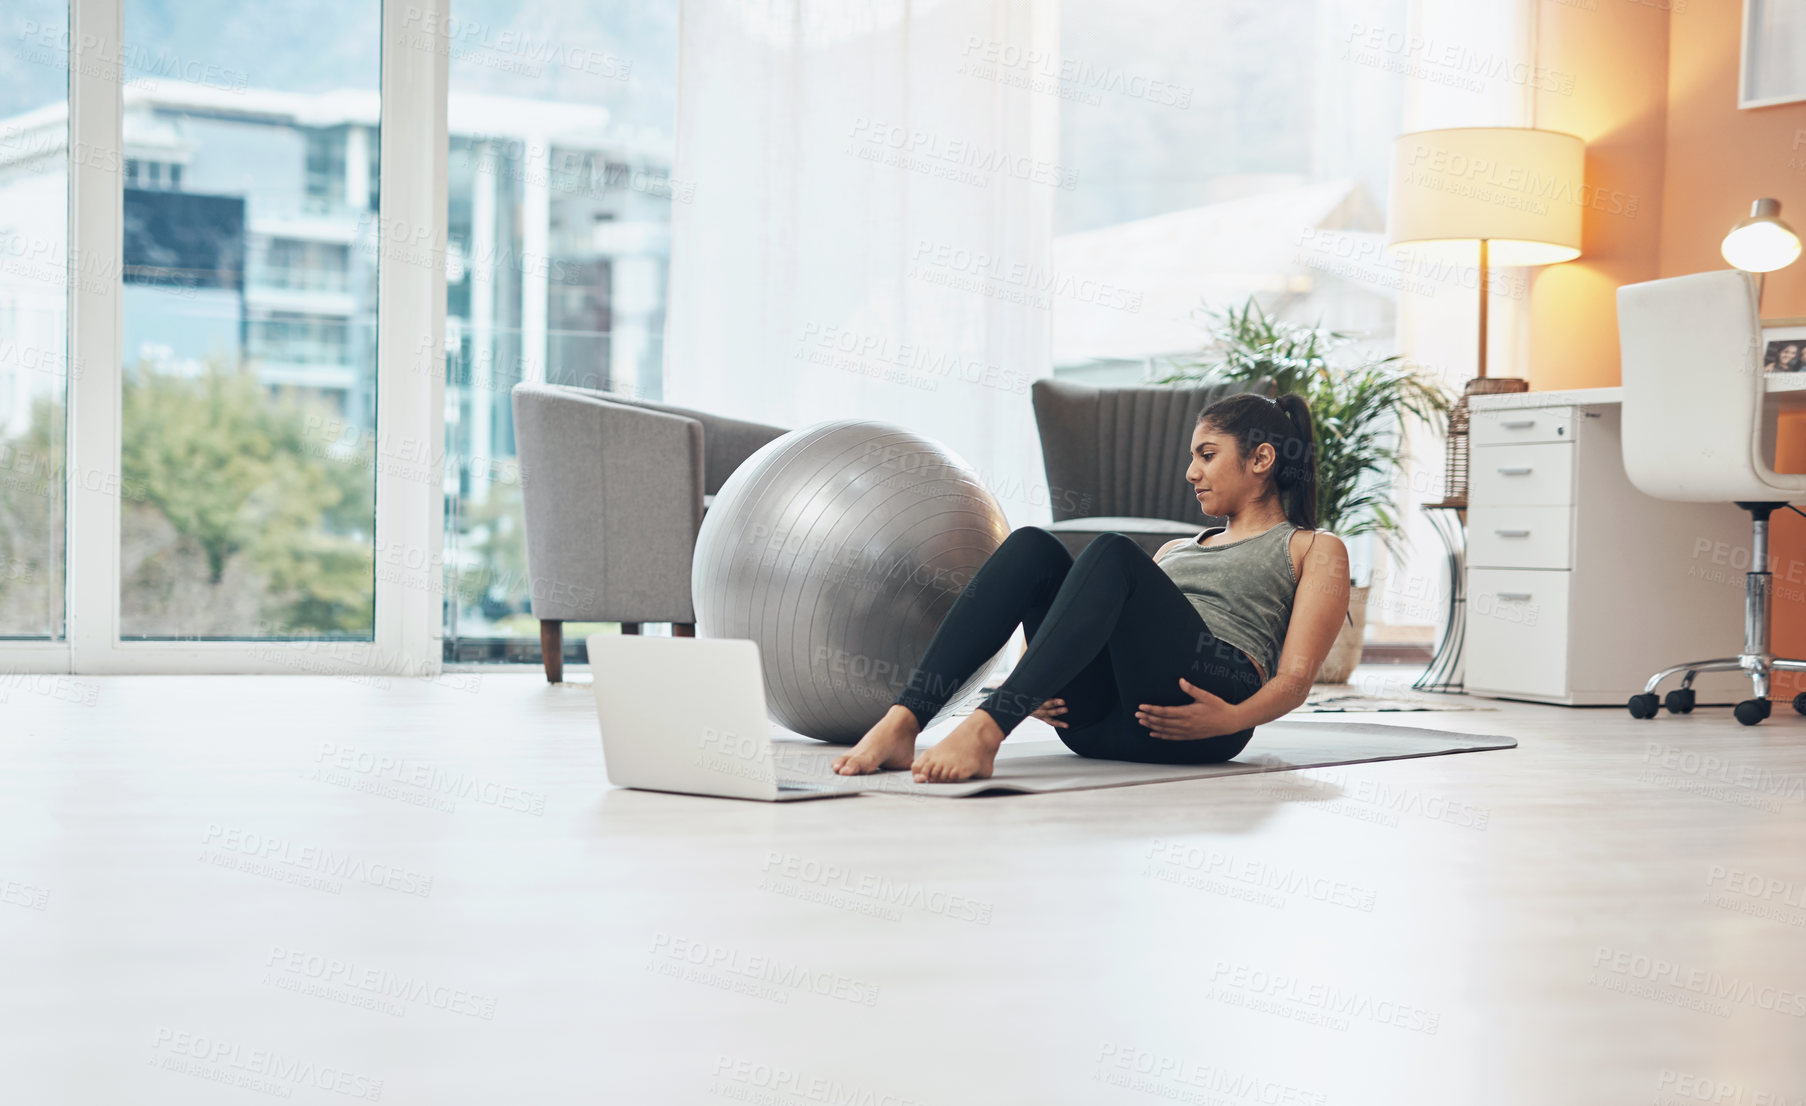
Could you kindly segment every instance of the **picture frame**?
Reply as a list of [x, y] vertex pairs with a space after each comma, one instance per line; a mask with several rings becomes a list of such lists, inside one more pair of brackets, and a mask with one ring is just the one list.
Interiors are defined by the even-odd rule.
[[1743, 0], [1738, 87], [1738, 109], [1757, 108], [1806, 100], [1806, 0]]
[[1762, 371], [1766, 374], [1783, 372], [1806, 373], [1806, 319], [1777, 320], [1772, 324], [1765, 321], [1761, 329], [1762, 355]]

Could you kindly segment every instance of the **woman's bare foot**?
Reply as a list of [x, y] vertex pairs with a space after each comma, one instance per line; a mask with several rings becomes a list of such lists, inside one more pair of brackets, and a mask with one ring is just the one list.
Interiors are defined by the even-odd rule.
[[915, 716], [908, 708], [893, 704], [882, 719], [873, 725], [854, 747], [831, 762], [832, 771], [844, 775], [869, 774], [879, 771], [909, 768], [915, 758], [915, 741], [920, 728]]
[[957, 782], [962, 780], [990, 778], [998, 749], [1006, 736], [992, 716], [984, 709], [976, 709], [941, 741], [915, 758], [912, 767], [915, 782]]

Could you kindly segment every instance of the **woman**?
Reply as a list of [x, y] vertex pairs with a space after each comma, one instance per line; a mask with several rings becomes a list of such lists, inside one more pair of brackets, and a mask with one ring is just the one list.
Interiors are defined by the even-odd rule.
[[[1253, 729], [1300, 706], [1347, 613], [1350, 587], [1347, 549], [1339, 538], [1316, 528], [1317, 483], [1312, 418], [1302, 397], [1239, 393], [1204, 409], [1193, 431], [1188, 476], [1204, 514], [1228, 518], [1228, 524], [1168, 543], [1152, 559], [1123, 533], [1101, 534], [1074, 560], [1050, 531], [1034, 526], [1014, 530], [974, 575], [936, 631], [901, 696], [852, 749], [832, 762], [843, 776], [910, 767], [918, 783], [990, 777], [997, 750], [1010, 731], [1030, 714], [1054, 725], [1064, 743], [1080, 756], [1158, 763], [1214, 763], [1232, 759], [1249, 743]], [[1028, 645], [1009, 677], [940, 743], [916, 756], [915, 738], [959, 686], [1002, 648], [1020, 622]]]

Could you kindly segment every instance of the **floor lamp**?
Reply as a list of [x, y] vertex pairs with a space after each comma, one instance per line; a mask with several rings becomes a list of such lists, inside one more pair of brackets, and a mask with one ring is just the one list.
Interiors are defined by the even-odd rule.
[[1413, 260], [1477, 265], [1479, 308], [1476, 376], [1468, 382], [1450, 417], [1444, 506], [1465, 508], [1467, 497], [1468, 449], [1468, 395], [1528, 391], [1527, 379], [1487, 375], [1489, 274], [1492, 266], [1536, 266], [1570, 260], [1580, 255], [1582, 213], [1588, 200], [1584, 187], [1584, 141], [1567, 133], [1512, 127], [1466, 127], [1406, 133], [1394, 140], [1387, 224], [1389, 246], [1407, 246]]
[[1422, 504], [1449, 556], [1449, 611], [1431, 664], [1412, 687], [1425, 691], [1456, 692], [1463, 690], [1464, 590], [1469, 457], [1468, 397], [1475, 394], [1528, 391], [1527, 379], [1487, 375], [1490, 266], [1528, 266], [1562, 262], [1580, 255], [1582, 212], [1587, 199], [1583, 186], [1584, 142], [1574, 135], [1526, 128], [1468, 127], [1407, 133], [1395, 139], [1388, 207], [1388, 246], [1407, 246], [1413, 263], [1477, 265], [1478, 323], [1477, 370], [1451, 411], [1447, 432], [1445, 494], [1440, 502]]

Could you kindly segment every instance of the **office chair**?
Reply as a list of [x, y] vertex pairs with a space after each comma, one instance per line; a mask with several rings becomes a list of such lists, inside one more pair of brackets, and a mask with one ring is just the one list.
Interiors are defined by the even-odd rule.
[[[1750, 726], [1770, 716], [1769, 677], [1775, 670], [1806, 672], [1806, 660], [1775, 657], [1768, 650], [1768, 519], [1774, 511], [1806, 498], [1806, 474], [1776, 474], [1763, 460], [1772, 444], [1765, 432], [1763, 350], [1754, 278], [1739, 270], [1723, 270], [1629, 285], [1617, 289], [1622, 369], [1622, 451], [1628, 479], [1650, 497], [1689, 502], [1732, 502], [1751, 514], [1753, 529], [1751, 568], [1746, 574], [1744, 647], [1738, 656], [1686, 662], [1658, 671], [1627, 704], [1632, 716], [1650, 719], [1658, 710], [1656, 688], [1668, 676], [1684, 672], [1680, 687], [1668, 693], [1663, 703], [1671, 713], [1688, 713], [1694, 706], [1693, 680], [1699, 672], [1741, 670], [1749, 674], [1755, 697], [1736, 703], [1735, 717]], [[1795, 710], [1806, 714], [1806, 692], [1792, 700]]]

